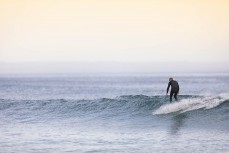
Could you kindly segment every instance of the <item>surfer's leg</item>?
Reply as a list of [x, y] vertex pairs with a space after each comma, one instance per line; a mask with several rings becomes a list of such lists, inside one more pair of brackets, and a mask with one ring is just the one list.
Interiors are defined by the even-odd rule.
[[176, 92], [178, 91], [174, 92], [174, 97], [176, 101], [178, 101], [177, 96], [178, 92]]
[[171, 90], [170, 95], [170, 102], [172, 102], [172, 100], [173, 92]]

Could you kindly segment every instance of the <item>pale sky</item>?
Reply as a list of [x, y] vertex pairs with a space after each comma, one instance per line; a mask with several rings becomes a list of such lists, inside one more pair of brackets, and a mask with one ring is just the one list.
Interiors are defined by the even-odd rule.
[[0, 0], [0, 62], [10, 63], [25, 62], [108, 62], [169, 62], [173, 63], [180, 62], [198, 62], [215, 63], [228, 62], [229, 56], [229, 0]]

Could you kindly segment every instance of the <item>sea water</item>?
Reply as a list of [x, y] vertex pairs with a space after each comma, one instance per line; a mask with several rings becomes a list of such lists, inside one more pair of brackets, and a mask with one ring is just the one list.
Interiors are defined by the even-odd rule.
[[74, 74], [76, 75], [12, 76], [0, 76], [0, 153], [22, 153], [33, 152], [37, 153], [92, 152], [125, 152], [129, 153], [134, 152], [144, 153], [161, 152], [183, 153], [204, 152], [229, 152], [229, 75], [225, 74], [185, 75], [177, 75], [174, 79], [178, 81], [180, 85], [180, 93], [178, 102], [169, 103], [169, 97], [165, 95], [169, 76], [149, 74], [112, 75]]

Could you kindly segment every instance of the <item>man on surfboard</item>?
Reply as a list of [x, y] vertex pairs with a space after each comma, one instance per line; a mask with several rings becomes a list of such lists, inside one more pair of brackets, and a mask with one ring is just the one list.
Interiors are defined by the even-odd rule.
[[169, 78], [169, 81], [167, 89], [166, 95], [168, 95], [168, 92], [171, 85], [170, 98], [170, 102], [172, 102], [172, 96], [174, 95], [175, 100], [177, 101], [178, 99], [177, 100], [177, 96], [179, 93], [179, 85], [177, 81], [173, 80], [173, 78]]

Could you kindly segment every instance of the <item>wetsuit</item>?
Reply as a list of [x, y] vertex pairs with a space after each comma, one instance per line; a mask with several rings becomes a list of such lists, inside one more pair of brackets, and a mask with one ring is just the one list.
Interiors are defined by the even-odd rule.
[[172, 96], [174, 95], [175, 100], [177, 101], [177, 95], [179, 92], [179, 85], [177, 81], [173, 80], [171, 80], [168, 84], [167, 90], [167, 94], [171, 85], [170, 98], [170, 102], [172, 102]]

